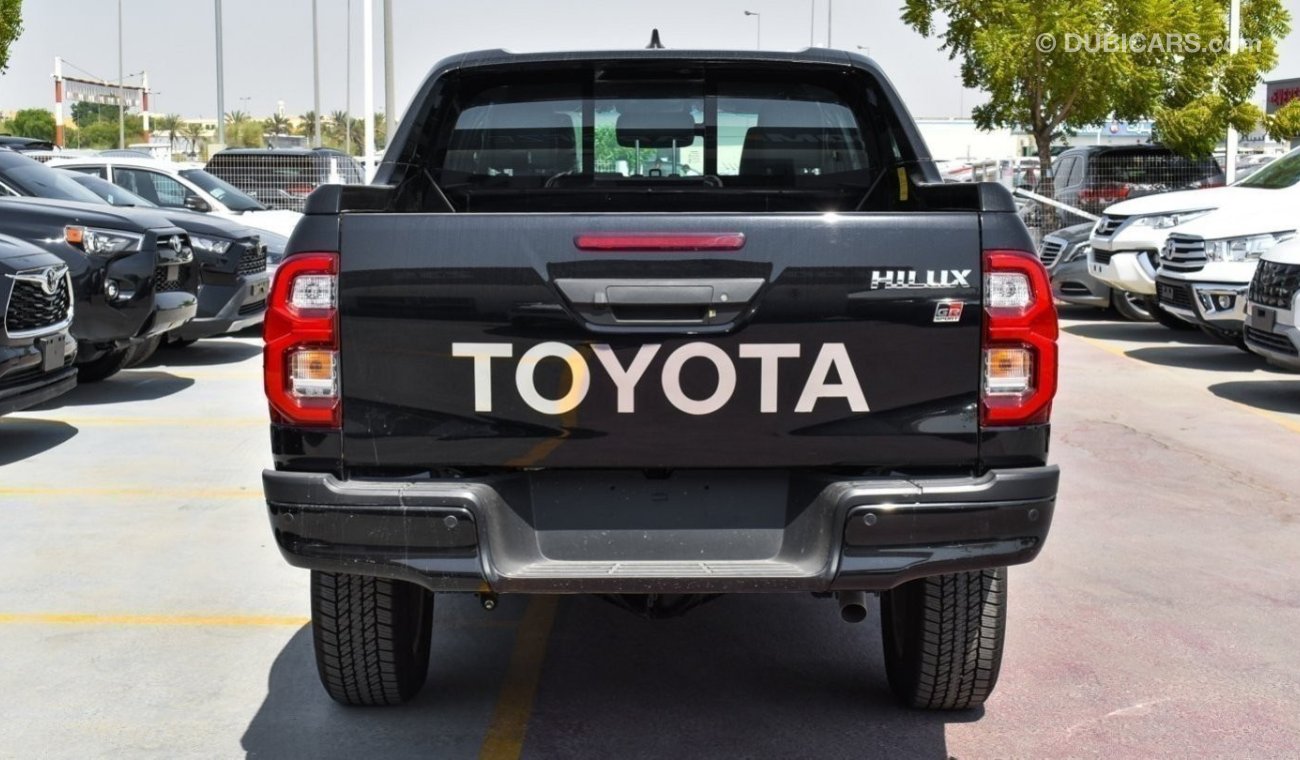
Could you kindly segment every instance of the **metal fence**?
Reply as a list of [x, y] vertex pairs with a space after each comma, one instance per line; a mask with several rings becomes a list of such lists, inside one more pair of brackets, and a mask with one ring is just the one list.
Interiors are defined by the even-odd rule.
[[325, 184], [360, 184], [365, 182], [363, 168], [357, 160], [339, 152], [315, 150], [233, 150], [219, 152], [211, 158], [204, 169], [248, 194], [268, 208], [303, 211], [307, 196], [318, 187]]

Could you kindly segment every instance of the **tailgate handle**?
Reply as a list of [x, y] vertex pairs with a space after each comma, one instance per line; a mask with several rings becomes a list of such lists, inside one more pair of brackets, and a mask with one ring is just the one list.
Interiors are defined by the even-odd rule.
[[735, 321], [747, 308], [766, 280], [760, 278], [737, 279], [676, 279], [654, 280], [614, 279], [556, 279], [555, 284], [577, 312], [591, 325], [613, 327], [621, 326], [696, 325], [725, 326]]

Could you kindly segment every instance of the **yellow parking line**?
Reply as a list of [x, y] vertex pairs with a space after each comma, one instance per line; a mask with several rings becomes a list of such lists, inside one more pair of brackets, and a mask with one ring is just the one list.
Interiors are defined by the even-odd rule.
[[174, 427], [248, 427], [269, 425], [269, 419], [260, 417], [236, 418], [213, 417], [209, 418], [157, 417], [114, 417], [12, 416], [0, 422], [0, 427], [60, 422], [76, 427], [141, 427], [145, 426]]
[[0, 497], [7, 496], [94, 496], [161, 497], [204, 500], [244, 498], [262, 500], [265, 494], [259, 489], [206, 489], [199, 487], [126, 487], [104, 486], [81, 487], [9, 486], [0, 486]]
[[299, 627], [309, 622], [307, 618], [295, 616], [255, 615], [190, 615], [186, 614], [156, 615], [73, 613], [0, 613], [0, 624], [66, 625], [83, 626], [196, 626], [219, 627]]
[[497, 704], [479, 755], [480, 760], [517, 760], [521, 754], [535, 695], [540, 679], [542, 666], [558, 603], [556, 597], [532, 597], [519, 624], [513, 650]]

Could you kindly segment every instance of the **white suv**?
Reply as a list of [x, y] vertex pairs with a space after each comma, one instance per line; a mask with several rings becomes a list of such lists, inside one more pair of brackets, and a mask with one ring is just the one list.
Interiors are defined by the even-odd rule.
[[1264, 254], [1259, 264], [1249, 290], [1244, 336], [1246, 344], [1250, 350], [1266, 358], [1271, 364], [1295, 371], [1300, 371], [1300, 240], [1280, 245]]
[[[1300, 152], [1294, 150], [1233, 186], [1150, 195], [1110, 206], [1096, 225], [1090, 242], [1089, 273], [1114, 289], [1146, 296], [1153, 307], [1157, 299], [1156, 273], [1160, 266], [1160, 256], [1171, 233], [1183, 230], [1186, 225], [1207, 216], [1267, 213], [1293, 214], [1300, 202]], [[1157, 309], [1152, 314], [1170, 323]]]
[[162, 207], [188, 209], [237, 219], [242, 225], [288, 238], [302, 215], [295, 211], [267, 209], [250, 196], [200, 168], [193, 168], [180, 164], [143, 158], [94, 156], [71, 158], [56, 158], [48, 162], [49, 166], [92, 174], [108, 180]]

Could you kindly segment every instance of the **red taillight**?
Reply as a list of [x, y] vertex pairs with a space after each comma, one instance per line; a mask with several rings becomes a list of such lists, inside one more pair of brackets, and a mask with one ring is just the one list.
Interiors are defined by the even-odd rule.
[[709, 251], [737, 251], [744, 247], [745, 235], [741, 233], [720, 233], [716, 234], [586, 234], [575, 237], [575, 245], [579, 250], [598, 252], [686, 252]]
[[[301, 253], [289, 256], [279, 265], [273, 285], [264, 322], [264, 384], [273, 420], [292, 425], [328, 427], [341, 427], [341, 410], [337, 371], [339, 346], [336, 296], [337, 292], [338, 253]], [[329, 373], [333, 373], [333, 386], [329, 384]]]
[[1079, 198], [1081, 202], [1111, 203], [1127, 200], [1131, 190], [1130, 186], [1126, 184], [1115, 184], [1090, 187], [1080, 191]]
[[[1015, 426], [1047, 423], [1050, 417], [1051, 405], [1057, 389], [1058, 359], [1057, 345], [1058, 323], [1049, 280], [1045, 270], [1034, 254], [1023, 251], [992, 250], [984, 253], [985, 321], [983, 343], [981, 423], [986, 426]], [[1028, 374], [1023, 387], [1017, 387], [1016, 379], [1022, 371]]]

